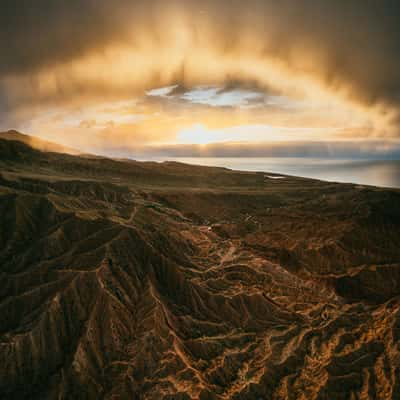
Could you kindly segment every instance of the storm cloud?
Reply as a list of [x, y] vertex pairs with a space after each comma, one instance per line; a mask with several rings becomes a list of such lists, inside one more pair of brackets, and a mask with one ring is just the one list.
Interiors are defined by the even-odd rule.
[[[204, 1], [176, 0], [167, 2], [159, 0], [135, 1], [121, 0], [3, 0], [0, 18], [0, 45], [2, 49], [0, 68], [0, 112], [13, 114], [26, 104], [70, 102], [82, 97], [101, 98], [128, 98], [133, 93], [169, 85], [188, 86], [214, 84], [226, 85], [233, 82], [240, 88], [249, 83], [258, 87], [268, 86], [276, 77], [267, 77], [269, 70], [255, 70], [250, 62], [256, 58], [262, 66], [265, 61], [285, 71], [281, 80], [284, 84], [286, 75], [309, 79], [326, 90], [363, 106], [377, 106], [382, 117], [394, 122], [392, 134], [397, 135], [400, 103], [400, 3], [394, 0], [351, 0], [347, 1], [321, 0], [249, 0], [245, 2], [237, 0]], [[196, 54], [207, 49], [206, 67], [196, 67]], [[236, 68], [235, 59], [249, 60], [249, 67]], [[153, 60], [152, 48], [155, 54], [164, 53], [158, 60]], [[302, 90], [307, 91], [307, 80]], [[208, 66], [212, 60], [217, 66]]]

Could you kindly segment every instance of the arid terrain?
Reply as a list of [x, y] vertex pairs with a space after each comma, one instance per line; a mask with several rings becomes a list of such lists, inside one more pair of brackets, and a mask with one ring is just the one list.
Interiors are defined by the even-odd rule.
[[192, 166], [172, 162], [154, 163], [44, 152], [9, 137], [0, 141], [0, 399], [19, 399], [270, 400], [400, 399], [400, 191], [290, 177], [277, 178], [272, 174], [232, 171], [228, 169]]

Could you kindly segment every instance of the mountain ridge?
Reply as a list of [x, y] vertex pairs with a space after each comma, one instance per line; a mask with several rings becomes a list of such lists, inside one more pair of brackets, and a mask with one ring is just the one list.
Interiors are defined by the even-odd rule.
[[291, 399], [397, 399], [400, 395], [400, 210], [400, 190], [331, 183], [287, 176], [283, 179], [270, 179], [263, 173], [250, 173], [218, 168], [90, 158], [38, 151], [21, 142], [0, 140], [0, 316], [0, 397], [10, 399], [182, 399], [186, 400]]
[[77, 155], [82, 154], [78, 150], [52, 142], [44, 140], [34, 136], [22, 133], [16, 130], [11, 129], [11, 130], [0, 132], [0, 139], [8, 140], [13, 141], [18, 141], [24, 143], [29, 146], [38, 150], [49, 152], [64, 153], [73, 155]]

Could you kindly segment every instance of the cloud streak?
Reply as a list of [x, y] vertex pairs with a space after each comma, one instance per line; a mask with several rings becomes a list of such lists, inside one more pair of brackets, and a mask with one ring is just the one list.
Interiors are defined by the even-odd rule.
[[205, 145], [186, 144], [163, 146], [154, 146], [136, 147], [136, 149], [128, 149], [124, 146], [119, 146], [116, 144], [111, 148], [107, 144], [104, 149], [106, 154], [110, 154], [117, 157], [136, 158], [156, 158], [154, 159], [183, 158], [188, 157], [192, 158], [217, 157], [234, 158], [241, 157], [245, 158], [260, 157], [308, 158], [339, 159], [343, 159], [347, 160], [356, 159], [391, 160], [400, 158], [400, 141], [389, 142], [380, 140], [366, 142], [368, 143], [357, 141], [290, 141], [283, 143], [217, 143]]

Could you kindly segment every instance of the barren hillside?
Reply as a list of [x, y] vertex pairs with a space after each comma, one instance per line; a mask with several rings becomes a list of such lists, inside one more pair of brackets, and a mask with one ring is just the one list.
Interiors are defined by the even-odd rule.
[[40, 152], [19, 141], [0, 140], [0, 399], [107, 399], [180, 400], [307, 399], [400, 399], [400, 191], [296, 178], [273, 179], [271, 174], [238, 172], [220, 168], [198, 167], [175, 163], [144, 163]]

